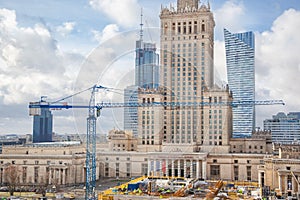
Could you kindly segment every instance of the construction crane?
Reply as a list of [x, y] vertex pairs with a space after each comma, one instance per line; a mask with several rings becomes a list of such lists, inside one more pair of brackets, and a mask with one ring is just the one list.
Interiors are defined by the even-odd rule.
[[[72, 108], [84, 109], [88, 108], [87, 126], [86, 145], [86, 184], [86, 191], [85, 200], [96, 200], [95, 188], [96, 186], [96, 121], [100, 114], [101, 109], [106, 108], [112, 108], [135, 107], [169, 107], [174, 108], [183, 107], [212, 106], [226, 106], [224, 105], [235, 107], [239, 106], [262, 105], [272, 105], [277, 104], [284, 105], [284, 101], [280, 100], [254, 101], [243, 101], [221, 102], [216, 103], [214, 102], [162, 102], [140, 103], [106, 103], [104, 102], [96, 104], [95, 97], [95, 93], [100, 89], [106, 90], [110, 90], [111, 88], [101, 86], [95, 85], [82, 91], [58, 100], [53, 102], [46, 102], [45, 100], [46, 96], [42, 96], [40, 102], [30, 102], [29, 107], [29, 111], [30, 115], [40, 115], [43, 108], [54, 109], [74, 109]], [[63, 101], [70, 98], [89, 90], [91, 90], [91, 94], [89, 102], [89, 105], [69, 105]]]
[[[99, 109], [95, 104], [95, 94], [98, 89], [108, 89], [102, 86], [94, 85], [94, 86], [82, 91], [51, 103], [45, 101], [46, 96], [42, 96], [40, 102], [30, 102], [29, 107], [30, 115], [41, 115], [41, 108], [63, 109], [76, 108], [88, 108], [87, 126], [86, 145], [86, 181], [85, 185], [86, 187], [86, 191], [85, 200], [96, 200], [95, 190], [96, 184], [96, 126], [96, 122], [97, 118]], [[86, 91], [91, 89], [91, 96], [89, 101], [89, 105], [77, 106], [70, 106], [65, 103], [61, 104], [57, 104], [62, 101], [77, 95]]]

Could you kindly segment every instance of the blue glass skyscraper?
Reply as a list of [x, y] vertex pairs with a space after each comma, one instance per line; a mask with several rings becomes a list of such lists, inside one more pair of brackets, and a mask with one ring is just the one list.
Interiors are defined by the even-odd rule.
[[40, 115], [35, 115], [33, 120], [33, 143], [46, 142], [52, 142], [52, 133], [53, 117], [51, 111], [48, 109], [50, 108], [41, 108]]
[[144, 43], [142, 39], [140, 39], [140, 40], [136, 42], [136, 50], [135, 71], [135, 85], [141, 88], [156, 88], [158, 87], [159, 79], [159, 57], [157, 53], [156, 52], [156, 45], [153, 43]]
[[[255, 41], [253, 32], [249, 32], [232, 34], [228, 30], [224, 29], [226, 56], [227, 71], [228, 83], [229, 87], [232, 92], [234, 101], [255, 101]], [[254, 105], [247, 106], [243, 105], [243, 106], [233, 108], [233, 137], [240, 135], [247, 135], [251, 134], [255, 127], [255, 109]]]
[[[159, 84], [159, 56], [156, 50], [156, 45], [153, 43], [145, 43], [143, 40], [143, 31], [142, 27], [143, 25], [141, 21], [140, 39], [136, 43], [136, 49], [135, 54], [136, 52], [135, 65], [135, 85], [127, 87], [124, 91], [124, 103], [138, 103], [138, 88], [153, 89], [158, 88]], [[138, 114], [138, 107], [132, 107], [130, 108], [124, 108], [124, 130], [132, 130], [134, 136], [137, 136], [138, 126], [138, 120], [137, 122]]]

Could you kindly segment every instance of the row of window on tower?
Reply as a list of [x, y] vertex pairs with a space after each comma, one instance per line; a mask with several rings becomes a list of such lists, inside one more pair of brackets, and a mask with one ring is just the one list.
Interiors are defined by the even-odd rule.
[[[173, 22], [171, 28], [171, 33], [172, 35], [185, 34], [197, 34], [200, 32], [202, 33], [206, 31], [206, 26], [204, 22], [204, 20], [203, 19], [199, 27], [199, 26], [198, 21], [180, 22], [176, 22], [178, 23]], [[164, 26], [164, 33], [165, 35], [170, 31], [168, 23], [165, 23]], [[197, 28], [200, 27], [200, 31], [199, 28]]]

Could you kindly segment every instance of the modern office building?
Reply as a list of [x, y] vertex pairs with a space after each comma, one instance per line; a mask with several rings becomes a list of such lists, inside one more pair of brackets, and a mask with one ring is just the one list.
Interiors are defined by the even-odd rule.
[[[138, 108], [136, 107], [125, 107], [124, 110], [124, 130], [131, 131], [132, 131], [133, 135], [136, 136], [137, 136], [138, 132], [138, 124], [137, 120], [138, 116]], [[125, 88], [124, 93], [124, 102], [127, 103], [137, 103], [138, 101], [138, 86], [133, 85]]]
[[[225, 42], [226, 56], [227, 72], [229, 88], [232, 92], [234, 102], [235, 101], [255, 101], [255, 48], [254, 36], [253, 32], [249, 32], [233, 34], [228, 31], [229, 30], [224, 29]], [[250, 135], [255, 127], [255, 108], [253, 104], [248, 106], [244, 105], [242, 106], [233, 108], [233, 138], [236, 135]]]
[[159, 85], [159, 56], [157, 52], [156, 54], [156, 45], [153, 43], [145, 43], [140, 37], [140, 40], [136, 41], [136, 50], [135, 71], [135, 85], [141, 88], [157, 88]]
[[293, 112], [286, 114], [282, 112], [279, 112], [270, 119], [268, 119], [264, 120], [264, 129], [266, 130], [270, 130], [272, 135], [272, 142], [277, 143], [285, 144], [300, 143], [300, 112]]
[[[136, 41], [135, 60], [135, 85], [129, 86], [124, 90], [124, 102], [129, 103], [138, 103], [138, 88], [158, 88], [159, 84], [159, 56], [156, 51], [157, 49], [155, 43], [147, 43], [143, 41], [143, 30], [142, 28], [143, 24], [141, 19], [141, 24], [140, 37], [138, 41]], [[134, 136], [138, 136], [137, 135], [138, 130], [137, 125], [138, 124], [137, 119], [138, 107], [132, 107], [130, 108], [124, 108], [124, 129], [132, 131]]]
[[52, 142], [52, 133], [53, 121], [53, 117], [51, 111], [50, 112], [49, 108], [40, 108], [40, 112], [39, 115], [35, 115], [33, 119], [33, 143], [48, 142]]

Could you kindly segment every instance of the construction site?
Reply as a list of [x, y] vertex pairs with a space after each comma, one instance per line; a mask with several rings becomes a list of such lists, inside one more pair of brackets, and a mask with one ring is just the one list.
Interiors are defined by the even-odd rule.
[[192, 179], [176, 177], [155, 177], [141, 177], [120, 185], [101, 192], [100, 192], [98, 196], [98, 200], [125, 200], [144, 199], [206, 199], [260, 199], [261, 190], [258, 186], [258, 183], [252, 182], [229, 182], [220, 180], [216, 181], [206, 181], [199, 179]]
[[[209, 2], [205, 4], [195, 0], [177, 0], [177, 6], [161, 6], [160, 16], [161, 30], [160, 46], [162, 49], [158, 58], [155, 44], [144, 43], [143, 20], [141, 12], [140, 40], [136, 41], [136, 78], [135, 89], [124, 88], [124, 102], [117, 102], [102, 98], [99, 92], [110, 92], [118, 94], [121, 88], [107, 87], [97, 84], [60, 99], [49, 101], [43, 95], [39, 101], [29, 102], [29, 113], [33, 118], [33, 140], [31, 145], [4, 149], [1, 159], [6, 168], [22, 169], [22, 179], [20, 184], [26, 185], [30, 184], [52, 186], [81, 186], [80, 199], [94, 200], [175, 199], [260, 199], [283, 197], [288, 198], [299, 197], [300, 162], [299, 157], [300, 146], [290, 147], [273, 145], [270, 131], [256, 131], [254, 127], [255, 106], [285, 105], [282, 100], [255, 100], [254, 95], [254, 69], [239, 73], [249, 75], [240, 80], [251, 80], [237, 86], [241, 88], [253, 88], [242, 91], [244, 96], [234, 96], [240, 90], [231, 84], [221, 85], [214, 84], [214, 33], [215, 23]], [[54, 144], [52, 138], [53, 128], [52, 110], [83, 109], [89, 111], [86, 120], [86, 137], [78, 144]], [[254, 68], [254, 39], [251, 35], [246, 41], [243, 34], [232, 34], [226, 30], [224, 34], [227, 42], [225, 48], [228, 55], [232, 54], [235, 60], [229, 60], [228, 65], [236, 70], [231, 73], [235, 77], [237, 66], [242, 66], [247, 60], [247, 68]], [[124, 130], [131, 130], [132, 134], [115, 131], [108, 134], [108, 140], [103, 144], [97, 144], [97, 120], [104, 109], [124, 109]], [[97, 190], [96, 181], [105, 178], [130, 178], [139, 177], [102, 191]], [[243, 50], [245, 57], [240, 55], [228, 48], [235, 45], [237, 50]], [[71, 100], [76, 96], [81, 99], [80, 103]], [[142, 69], [149, 65], [152, 72]], [[241, 113], [246, 117], [242, 120], [237, 113]], [[144, 61], [147, 57], [156, 59]], [[101, 125], [107, 125], [104, 119]], [[144, 78], [153, 74], [149, 79]]]

